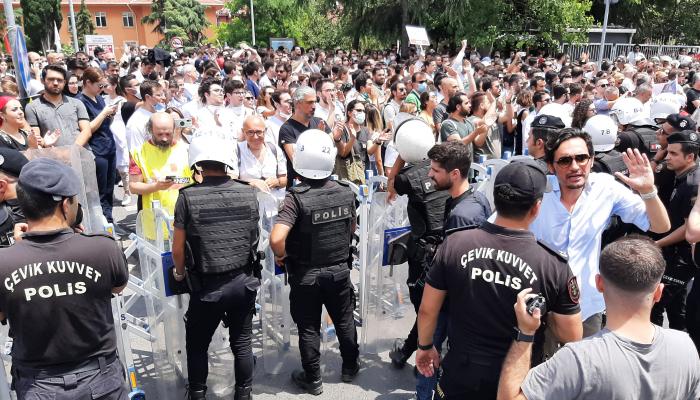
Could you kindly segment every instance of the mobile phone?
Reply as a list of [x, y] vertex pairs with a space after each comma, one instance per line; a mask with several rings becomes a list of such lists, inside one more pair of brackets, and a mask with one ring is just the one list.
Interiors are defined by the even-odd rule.
[[165, 179], [167, 181], [174, 181], [176, 178], [176, 176], [166, 176]]

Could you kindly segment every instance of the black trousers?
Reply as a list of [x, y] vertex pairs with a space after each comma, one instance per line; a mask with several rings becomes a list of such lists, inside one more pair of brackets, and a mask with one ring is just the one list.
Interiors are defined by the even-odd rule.
[[223, 283], [205, 282], [204, 288], [196, 294], [191, 295], [188, 310], [186, 314], [186, 344], [189, 387], [194, 390], [205, 388], [208, 374], [208, 358], [207, 351], [213, 335], [222, 320], [225, 320], [229, 328], [230, 340], [230, 345], [234, 355], [235, 375], [235, 382], [237, 387], [251, 386], [254, 367], [254, 361], [252, 349], [252, 319], [255, 308], [255, 300], [260, 282], [258, 278], [241, 273], [234, 278]]
[[350, 271], [345, 263], [337, 266], [322, 268], [313, 268], [302, 271], [293, 270], [289, 278], [290, 288], [290, 309], [292, 317], [298, 328], [299, 336], [299, 343], [302, 365], [308, 378], [314, 380], [320, 379], [320, 333], [322, 306], [325, 306], [334, 324], [344, 368], [350, 369], [356, 365], [359, 355], [359, 348], [353, 313], [355, 305], [355, 297], [353, 287], [350, 280]]
[[689, 335], [695, 344], [697, 350], [700, 352], [700, 270], [698, 270], [695, 275], [692, 288], [687, 297], [686, 314], [686, 327]]
[[651, 313], [651, 322], [659, 326], [663, 326], [663, 313], [666, 312], [669, 322], [669, 328], [677, 330], [685, 330], [686, 326], [686, 303], [687, 285], [665, 283], [661, 299], [653, 307]]
[[43, 376], [31, 374], [26, 374], [20, 371], [15, 371], [15, 388], [18, 400], [31, 399], [76, 400], [127, 400], [129, 392], [124, 375], [124, 369], [118, 357], [111, 363], [105, 364], [102, 368], [78, 373], [52, 376]]
[[112, 154], [104, 156], [95, 155], [96, 178], [97, 180], [101, 208], [104, 215], [108, 222], [113, 222], [112, 209], [116, 170], [116, 154]]

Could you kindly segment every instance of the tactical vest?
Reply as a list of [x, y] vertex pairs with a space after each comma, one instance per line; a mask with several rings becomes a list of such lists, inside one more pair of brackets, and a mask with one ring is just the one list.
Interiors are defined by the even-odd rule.
[[602, 170], [607, 173], [612, 175], [616, 172], [620, 172], [626, 175], [628, 174], [628, 169], [624, 162], [623, 158], [621, 153], [614, 150], [607, 152], [603, 153], [599, 153], [595, 155], [595, 162], [602, 166]]
[[0, 247], [8, 247], [14, 244], [14, 226], [15, 222], [13, 218], [12, 211], [8, 205], [4, 204], [0, 204], [0, 207], [4, 207], [4, 212], [2, 213], [4, 217], [0, 223]]
[[628, 128], [628, 131], [633, 133], [638, 136], [639, 139], [642, 143], [642, 148], [638, 149], [641, 153], [645, 153], [649, 156], [655, 155], [660, 148], [656, 135], [657, 129], [646, 125], [642, 126], [632, 126]]
[[293, 264], [311, 267], [322, 267], [340, 264], [348, 260], [350, 253], [352, 217], [355, 204], [355, 196], [345, 183], [333, 182], [327, 187], [313, 188], [306, 184], [294, 187], [290, 192], [299, 209], [297, 222], [289, 233], [286, 242], [286, 252]]
[[442, 235], [445, 205], [450, 193], [436, 189], [434, 181], [427, 176], [430, 169], [430, 160], [425, 160], [406, 169], [400, 173], [406, 176], [410, 184], [411, 190], [408, 194], [408, 213], [409, 219], [412, 229], [412, 234], [419, 237], [432, 233], [438, 233]]
[[244, 268], [249, 266], [257, 249], [259, 212], [255, 189], [234, 179], [217, 185], [197, 184], [184, 188], [180, 191], [184, 196], [190, 220], [185, 228], [187, 240], [191, 247], [195, 270], [203, 275], [224, 273]]

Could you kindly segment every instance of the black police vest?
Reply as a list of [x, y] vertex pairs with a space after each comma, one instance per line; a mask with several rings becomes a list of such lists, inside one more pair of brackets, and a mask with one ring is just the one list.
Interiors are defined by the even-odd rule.
[[645, 126], [632, 126], [628, 128], [628, 131], [633, 133], [638, 136], [642, 144], [642, 148], [639, 149], [640, 152], [645, 153], [652, 156], [657, 153], [660, 148], [656, 135], [657, 129], [649, 126], [643, 125]]
[[14, 227], [15, 221], [12, 214], [12, 210], [8, 206], [4, 204], [0, 204], [0, 207], [4, 208], [4, 213], [5, 218], [0, 222], [0, 247], [8, 247], [14, 244]]
[[442, 233], [446, 200], [450, 197], [448, 192], [439, 190], [435, 186], [435, 182], [428, 177], [428, 173], [430, 169], [430, 160], [425, 160], [406, 169], [400, 172], [408, 178], [411, 190], [408, 194], [409, 205], [408, 210], [408, 215], [414, 236], [422, 236], [432, 233]]
[[254, 254], [257, 250], [259, 210], [255, 189], [248, 185], [233, 180], [217, 185], [197, 184], [181, 189], [186, 202], [190, 221], [185, 228], [187, 240], [191, 246], [195, 270], [202, 274], [219, 274], [245, 268], [251, 263]]
[[622, 154], [619, 151], [612, 150], [604, 153], [599, 153], [595, 155], [595, 162], [602, 166], [602, 171], [609, 174], [614, 175], [615, 172], [620, 172], [624, 174], [628, 174], [628, 169], [624, 162]]
[[353, 208], [355, 207], [355, 196], [346, 184], [339, 182], [333, 182], [326, 187], [312, 187], [305, 183], [289, 190], [299, 209], [299, 218], [287, 237], [286, 244], [286, 252], [293, 264], [311, 267], [322, 267], [334, 265], [347, 261], [350, 255], [350, 251]]

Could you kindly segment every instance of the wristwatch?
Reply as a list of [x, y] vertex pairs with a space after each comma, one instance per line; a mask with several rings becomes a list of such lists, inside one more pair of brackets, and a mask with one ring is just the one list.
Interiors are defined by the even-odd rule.
[[535, 335], [529, 335], [522, 333], [518, 327], [514, 327], [514, 339], [515, 341], [532, 343], [535, 339]]
[[185, 274], [181, 274], [177, 272], [177, 271], [174, 267], [173, 269], [173, 276], [176, 278], [180, 278], [185, 276]]

